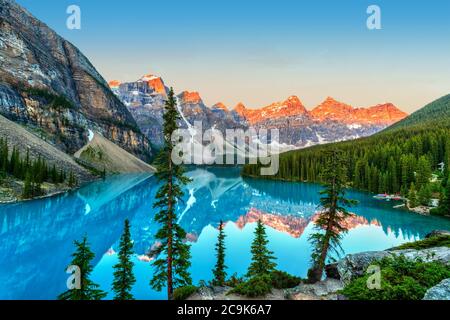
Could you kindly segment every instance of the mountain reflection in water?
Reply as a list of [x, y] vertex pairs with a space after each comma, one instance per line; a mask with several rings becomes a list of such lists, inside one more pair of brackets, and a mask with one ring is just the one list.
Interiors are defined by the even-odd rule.
[[[156, 210], [151, 207], [158, 186], [155, 177], [140, 175], [118, 175], [88, 185], [77, 191], [46, 199], [0, 206], [0, 299], [52, 299], [65, 290], [67, 275], [64, 270], [69, 263], [74, 249], [73, 241], [87, 235], [95, 256], [93, 278], [105, 290], [110, 291], [112, 276], [112, 267], [117, 261], [117, 247], [123, 227], [123, 222], [127, 217], [131, 222], [131, 229], [136, 255], [134, 259], [137, 282], [134, 289], [135, 297], [143, 299], [165, 298], [165, 294], [152, 291], [148, 284], [152, 273], [152, 267], [145, 254], [155, 243], [154, 236], [159, 227], [152, 221]], [[266, 226], [271, 248], [276, 254], [279, 268], [304, 277], [309, 264], [310, 247], [307, 238], [312, 231], [318, 208], [320, 186], [315, 184], [270, 181], [240, 178], [238, 168], [197, 169], [187, 172], [194, 181], [186, 186], [184, 202], [177, 205], [180, 225], [188, 232], [188, 239], [191, 243], [192, 263], [191, 271], [194, 281], [209, 280], [214, 262], [214, 246], [217, 235], [217, 226], [221, 220], [225, 222], [228, 273], [244, 274], [250, 259], [250, 246], [256, 221], [261, 219]], [[376, 200], [368, 193], [349, 191], [348, 196], [359, 201], [359, 206], [351, 209], [356, 215], [346, 221], [350, 230], [343, 240], [343, 246], [346, 253], [371, 250], [381, 250], [411, 240], [422, 238], [432, 229], [450, 229], [450, 221], [435, 217], [425, 217], [400, 210], [392, 209], [393, 204]]]

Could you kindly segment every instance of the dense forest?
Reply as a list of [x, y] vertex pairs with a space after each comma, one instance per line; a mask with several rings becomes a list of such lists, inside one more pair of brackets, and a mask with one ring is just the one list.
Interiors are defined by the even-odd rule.
[[[439, 197], [444, 194], [443, 189], [446, 186], [449, 174], [450, 150], [450, 95], [435, 101], [391, 127], [370, 137], [339, 143], [316, 146], [310, 148], [288, 152], [280, 155], [280, 165], [279, 172], [274, 176], [269, 178], [285, 180], [300, 181], [321, 182], [322, 169], [327, 159], [326, 155], [328, 150], [335, 149], [342, 151], [347, 164], [348, 181], [352, 187], [377, 193], [398, 193], [413, 198], [416, 205], [420, 204], [427, 205], [431, 197]], [[242, 171], [242, 175], [253, 176], [259, 176], [259, 165], [245, 165]]]
[[50, 167], [45, 160], [39, 156], [35, 159], [31, 159], [28, 150], [25, 156], [21, 155], [18, 149], [13, 147], [11, 152], [6, 139], [0, 137], [0, 181], [8, 176], [11, 176], [18, 180], [24, 181], [22, 197], [27, 199], [44, 194], [44, 192], [41, 187], [42, 183], [47, 182], [55, 184], [67, 182], [70, 186], [74, 186], [77, 184], [75, 175], [71, 172], [68, 178], [66, 172], [61, 169], [58, 170], [55, 165]]

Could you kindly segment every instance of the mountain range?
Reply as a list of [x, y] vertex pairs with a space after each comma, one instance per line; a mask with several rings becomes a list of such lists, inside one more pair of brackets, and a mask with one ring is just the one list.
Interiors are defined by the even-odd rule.
[[[402, 194], [406, 197], [413, 198], [414, 194], [428, 192], [434, 184], [444, 186], [448, 184], [450, 156], [450, 95], [446, 95], [430, 103], [404, 119], [373, 135], [352, 141], [346, 141], [287, 152], [280, 155], [280, 171], [271, 179], [277, 179], [299, 181], [322, 182], [322, 171], [332, 154], [338, 153], [341, 159], [345, 160], [349, 184], [354, 188], [376, 193]], [[260, 176], [260, 165], [246, 165], [243, 169], [243, 175], [254, 176]], [[431, 202], [422, 197], [421, 205], [426, 206]], [[448, 214], [445, 210], [438, 214]], [[412, 209], [418, 206], [414, 203]]]
[[[309, 112], [297, 96], [291, 96], [286, 99], [255, 109], [246, 107], [243, 103], [239, 103], [233, 108], [228, 108], [224, 103], [219, 102], [209, 107], [206, 105], [198, 92], [183, 91], [177, 95], [180, 109], [184, 120], [179, 122], [181, 127], [193, 125], [195, 121], [202, 121], [204, 130], [213, 127], [225, 133], [225, 129], [248, 128], [279, 128], [281, 145], [286, 149], [304, 148], [313, 145], [352, 139], [371, 135], [406, 117], [406, 113], [400, 110], [390, 102], [365, 108], [356, 108], [329, 97]], [[139, 127], [156, 146], [160, 146], [162, 142], [162, 116], [168, 88], [161, 77], [149, 74], [133, 82], [122, 83], [117, 80], [110, 81], [109, 85], [113, 91], [127, 107], [134, 117]]]
[[[161, 77], [150, 74], [145, 75], [136, 81], [122, 83], [116, 80], [107, 83], [87, 58], [72, 44], [60, 36], [12, 0], [0, 0], [0, 114], [12, 121], [21, 125], [41, 139], [67, 154], [72, 155], [89, 144], [89, 133], [93, 132], [144, 161], [149, 161], [154, 154], [151, 144], [158, 147], [162, 144], [162, 119], [168, 88]], [[296, 95], [257, 109], [249, 108], [242, 103], [230, 108], [220, 102], [208, 107], [197, 91], [183, 91], [177, 94], [179, 111], [182, 117], [179, 124], [184, 128], [191, 126], [197, 121], [201, 121], [204, 129], [214, 128], [224, 133], [226, 129], [279, 128], [282, 151], [292, 149], [303, 148], [313, 145], [345, 140], [371, 135], [404, 118], [406, 114], [390, 103], [364, 108], [354, 108], [330, 97], [309, 111]]]

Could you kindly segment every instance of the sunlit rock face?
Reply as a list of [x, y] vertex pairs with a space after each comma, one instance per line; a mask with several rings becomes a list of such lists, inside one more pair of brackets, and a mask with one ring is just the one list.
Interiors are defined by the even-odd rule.
[[152, 89], [154, 92], [162, 95], [166, 95], [167, 93], [167, 89], [163, 81], [160, 77], [150, 74], [148, 74], [141, 78], [141, 81], [143, 81], [147, 83], [148, 87]]
[[[220, 131], [225, 135], [226, 129], [275, 129], [279, 129], [279, 148], [281, 152], [289, 150], [308, 147], [313, 145], [354, 139], [371, 135], [383, 129], [387, 126], [404, 118], [407, 115], [390, 103], [367, 108], [354, 108], [330, 97], [309, 112], [298, 97], [293, 95], [285, 99], [260, 108], [250, 108], [241, 102], [231, 109], [221, 102], [216, 103], [210, 107], [206, 105], [200, 93], [196, 91], [183, 91], [177, 95], [182, 120], [178, 124], [183, 128], [193, 126], [195, 122], [201, 122], [204, 130], [214, 128]], [[113, 90], [129, 109], [135, 118], [140, 128], [157, 147], [162, 144], [162, 118], [167, 89], [161, 77], [153, 75], [147, 75], [134, 82], [120, 84], [118, 90], [116, 82], [111, 84]]]
[[387, 103], [365, 108], [354, 108], [347, 104], [338, 101], [329, 96], [326, 100], [312, 110], [311, 113], [312, 117], [320, 121], [333, 120], [349, 124], [372, 125], [390, 125], [401, 120], [407, 116], [407, 114], [403, 112], [391, 103]]
[[229, 111], [227, 106], [223, 103], [221, 102], [219, 102], [215, 104], [212, 107], [212, 109], [223, 110], [221, 111], [227, 112]]
[[165, 86], [164, 82], [161, 78], [151, 74], [146, 74], [136, 81], [120, 83], [118, 87], [112, 87], [114, 92], [125, 105], [132, 114], [140, 129], [149, 139], [154, 146], [161, 146], [163, 142], [162, 135], [163, 111], [167, 93], [169, 89]]
[[40, 130], [59, 148], [68, 153], [73, 153], [86, 143], [88, 129], [94, 130], [125, 149], [144, 159], [151, 157], [151, 150], [149, 142], [141, 132], [129, 111], [114, 95], [105, 81], [90, 62], [78, 49], [14, 2], [9, 0], [0, 0], [0, 113], [9, 119]]
[[121, 83], [119, 82], [121, 81], [116, 80], [112, 80], [108, 82], [108, 84], [111, 88], [112, 89], [114, 88], [115, 89], [119, 87]]
[[289, 96], [286, 100], [278, 102], [273, 103], [265, 107], [258, 109], [248, 109], [241, 103], [235, 107], [235, 111], [248, 120], [249, 124], [255, 124], [262, 121], [271, 119], [302, 115], [307, 113], [307, 111], [297, 96]]
[[[168, 89], [161, 77], [153, 75], [146, 75], [134, 82], [121, 83], [116, 91], [115, 89], [116, 94], [132, 114], [141, 130], [150, 140], [155, 146], [159, 147], [163, 144], [162, 134], [162, 130], [164, 107], [167, 96]], [[177, 95], [177, 100], [182, 116], [178, 123], [181, 128], [186, 128], [196, 122], [201, 122], [203, 127], [203, 131], [214, 128], [225, 134], [225, 129], [246, 128], [246, 121], [233, 111], [229, 112], [223, 103], [211, 108], [207, 107], [203, 101], [199, 92], [183, 91]]]
[[391, 103], [387, 103], [365, 108], [354, 108], [347, 104], [338, 101], [331, 97], [327, 97], [327, 99], [309, 112], [303, 105], [297, 96], [290, 96], [285, 100], [280, 102], [276, 102], [264, 107], [257, 109], [249, 109], [244, 104], [240, 103], [235, 107], [235, 111], [247, 119], [251, 124], [255, 124], [272, 119], [306, 115], [313, 120], [323, 122], [328, 120], [337, 121], [347, 124], [374, 125], [389, 125], [401, 120], [408, 115], [403, 112]]
[[314, 145], [354, 139], [371, 135], [404, 118], [408, 115], [389, 103], [367, 108], [355, 108], [329, 97], [322, 103], [310, 111], [306, 110], [297, 96], [292, 96], [282, 102], [278, 102], [259, 109], [250, 109], [241, 103], [236, 106], [234, 110], [245, 118], [256, 128], [278, 128], [282, 152], [291, 149], [308, 147]]
[[180, 99], [183, 104], [192, 104], [194, 105], [203, 104], [203, 102], [198, 92], [195, 92], [183, 91], [179, 96]]

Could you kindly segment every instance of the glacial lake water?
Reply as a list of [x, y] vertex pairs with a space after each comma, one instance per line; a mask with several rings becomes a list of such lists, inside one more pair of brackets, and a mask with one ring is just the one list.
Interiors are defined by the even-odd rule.
[[[132, 291], [137, 299], [166, 299], [166, 292], [156, 292], [150, 288], [149, 281], [152, 275], [152, 264], [145, 259], [145, 254], [155, 243], [154, 235], [159, 226], [152, 221], [155, 211], [151, 206], [158, 186], [154, 177], [143, 175], [118, 175], [88, 185], [76, 191], [51, 198], [9, 205], [0, 205], [0, 299], [54, 299], [65, 290], [68, 275], [65, 271], [74, 250], [73, 240], [80, 239], [87, 233], [95, 257], [92, 278], [104, 291], [110, 291], [113, 274], [112, 266], [118, 261], [116, 252], [125, 219], [129, 219], [136, 254], [133, 258], [137, 282]], [[271, 248], [277, 256], [278, 269], [304, 277], [309, 266], [311, 249], [307, 239], [313, 230], [318, 204], [320, 186], [315, 184], [269, 181], [241, 178], [238, 169], [223, 168], [203, 169], [192, 169], [188, 174], [194, 181], [186, 186], [185, 203], [178, 207], [179, 222], [188, 233], [192, 257], [191, 273], [195, 284], [202, 280], [210, 280], [215, 259], [214, 250], [220, 220], [226, 221], [226, 260], [228, 274], [244, 275], [250, 260], [250, 247], [256, 222], [260, 218], [266, 226]], [[427, 217], [391, 207], [396, 203], [376, 200], [368, 193], [349, 191], [348, 196], [359, 201], [359, 205], [351, 210], [357, 215], [346, 222], [350, 230], [341, 243], [346, 254], [374, 250], [383, 250], [402, 243], [423, 238], [430, 231], [436, 229], [450, 229], [450, 219]]]

